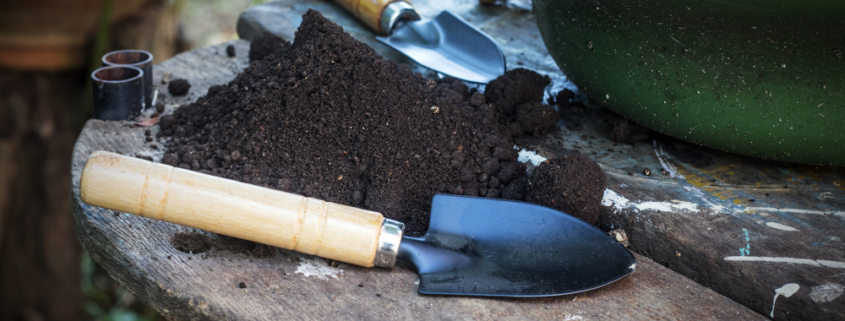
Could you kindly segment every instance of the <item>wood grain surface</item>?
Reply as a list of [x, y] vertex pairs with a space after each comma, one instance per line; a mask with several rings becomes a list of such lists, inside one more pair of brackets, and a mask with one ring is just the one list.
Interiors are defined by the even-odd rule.
[[[272, 257], [258, 257], [226, 250], [219, 236], [164, 222], [90, 206], [79, 199], [80, 173], [90, 153], [96, 150], [105, 150], [132, 156], [147, 156], [159, 161], [164, 151], [162, 142], [145, 143], [144, 131], [149, 128], [155, 137], [158, 126], [143, 128], [128, 122], [107, 122], [91, 120], [86, 125], [76, 144], [72, 166], [73, 185], [72, 200], [74, 228], [84, 248], [123, 286], [171, 320], [241, 319], [250, 320], [391, 320], [408, 319], [431, 320], [609, 320], [689, 320], [764, 319], [760, 315], [638, 254], [638, 270], [631, 276], [604, 288], [577, 295], [537, 299], [513, 299], [439, 296], [422, 296], [417, 293], [418, 276], [404, 265], [393, 269], [362, 268], [275, 248]], [[226, 83], [247, 64], [245, 54], [229, 59], [225, 54], [226, 44], [234, 44], [238, 52], [247, 52], [249, 43], [240, 40], [183, 53], [154, 67], [154, 82], [160, 91], [164, 88], [160, 80], [165, 71], [193, 83], [188, 97], [164, 97], [169, 110], [205, 93], [210, 85]], [[171, 246], [170, 239], [177, 233], [188, 231], [202, 233], [213, 246], [208, 252], [194, 254], [181, 252]]]

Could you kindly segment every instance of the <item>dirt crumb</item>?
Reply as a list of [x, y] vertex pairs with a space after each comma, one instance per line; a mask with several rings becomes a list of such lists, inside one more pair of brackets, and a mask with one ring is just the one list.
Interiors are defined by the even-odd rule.
[[601, 206], [601, 202], [606, 185], [607, 178], [599, 165], [579, 152], [575, 151], [562, 156], [549, 160], [540, 164], [533, 172], [528, 189], [528, 201], [558, 209], [576, 217], [590, 224], [595, 224], [599, 218]]
[[181, 252], [197, 254], [208, 251], [211, 247], [211, 242], [208, 236], [204, 234], [196, 232], [180, 232], [172, 235], [170, 242], [173, 247]]
[[555, 96], [556, 103], [560, 105], [570, 104], [571, 100], [575, 98], [575, 94], [574, 92], [570, 90], [565, 88], [557, 93]]
[[177, 78], [170, 81], [168, 85], [168, 90], [171, 95], [177, 96], [181, 96], [187, 94], [191, 86], [189, 81], [181, 78]]
[[227, 56], [231, 58], [236, 56], [236, 53], [234, 45], [231, 44], [227, 46], [226, 49]]
[[250, 62], [257, 61], [263, 59], [269, 55], [281, 50], [287, 50], [291, 45], [291, 43], [271, 33], [265, 31], [253, 40], [250, 44], [249, 58]]
[[610, 137], [612, 141], [619, 143], [633, 144], [649, 140], [652, 135], [651, 131], [623, 118], [624, 119], [618, 119], [612, 122], [610, 126]]
[[631, 129], [627, 120], [625, 119], [617, 119], [611, 126], [610, 137], [612, 141], [619, 143], [629, 143], [631, 138], [630, 135]]

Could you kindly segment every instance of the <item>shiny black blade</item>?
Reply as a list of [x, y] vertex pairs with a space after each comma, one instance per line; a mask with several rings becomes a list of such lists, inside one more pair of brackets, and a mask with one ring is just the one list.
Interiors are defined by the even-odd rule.
[[522, 202], [450, 195], [436, 195], [433, 200], [430, 225], [427, 234], [420, 238], [404, 237], [399, 250], [399, 258], [414, 265], [420, 274], [420, 294], [526, 297], [556, 296], [583, 292], [603, 286], [623, 278], [635, 270], [635, 258], [628, 250], [600, 230], [567, 214], [542, 206]]

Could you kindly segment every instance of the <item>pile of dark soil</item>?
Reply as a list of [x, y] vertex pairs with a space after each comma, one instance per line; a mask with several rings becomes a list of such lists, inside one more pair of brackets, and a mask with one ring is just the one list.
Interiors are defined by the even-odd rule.
[[[431, 198], [436, 193], [445, 193], [524, 200], [528, 185], [525, 168], [519, 163], [507, 121], [515, 121], [516, 110], [505, 116], [496, 111], [501, 102], [519, 105], [541, 100], [547, 79], [527, 70], [512, 71], [503, 76], [507, 79], [533, 78], [527, 86], [518, 81], [495, 91], [491, 82], [487, 95], [468, 90], [462, 82], [452, 79], [428, 80], [412, 72], [408, 66], [384, 60], [371, 48], [351, 37], [316, 11], [308, 10], [296, 35], [294, 43], [251, 63], [247, 69], [227, 85], [210, 87], [207, 96], [160, 119], [161, 135], [172, 136], [163, 163], [267, 187], [376, 211], [406, 224], [406, 234], [419, 235], [427, 229]], [[540, 122], [524, 117], [530, 131], [547, 131]], [[513, 86], [521, 86], [519, 98], [510, 97]], [[499, 103], [488, 104], [490, 95], [499, 99]]]

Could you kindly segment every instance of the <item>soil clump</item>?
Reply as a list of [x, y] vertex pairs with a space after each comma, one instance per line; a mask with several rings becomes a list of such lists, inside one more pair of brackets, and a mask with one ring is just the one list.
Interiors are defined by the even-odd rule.
[[507, 72], [502, 76], [490, 82], [487, 87], [486, 96], [487, 101], [495, 105], [497, 110], [506, 116], [510, 116], [515, 113], [519, 105], [531, 102], [542, 102], [545, 87], [550, 84], [550, 79], [540, 75], [533, 71], [522, 68], [517, 68]]
[[607, 178], [599, 166], [593, 161], [579, 152], [574, 151], [560, 157], [551, 159], [540, 164], [533, 172], [528, 187], [528, 201], [534, 203], [555, 208], [577, 217], [590, 224], [595, 224], [600, 216], [601, 202], [606, 185]]
[[[408, 66], [385, 60], [370, 47], [354, 39], [316, 11], [308, 10], [292, 44], [286, 42], [261, 59], [252, 60], [258, 38], [250, 47], [251, 65], [228, 84], [210, 87], [207, 95], [161, 118], [159, 135], [170, 137], [163, 163], [248, 183], [375, 211], [405, 223], [407, 235], [420, 235], [427, 229], [431, 198], [438, 193], [525, 200], [529, 187], [524, 165], [518, 162], [509, 122], [518, 121], [532, 131], [542, 132], [547, 125], [535, 119], [517, 117], [517, 106], [541, 101], [548, 79], [525, 69], [512, 70], [489, 85], [487, 94], [470, 91], [464, 83], [456, 79], [428, 80], [412, 72]], [[259, 255], [249, 244], [232, 249]], [[496, 110], [512, 110], [506, 115]]]
[[168, 86], [168, 90], [171, 95], [177, 96], [181, 96], [187, 94], [191, 86], [189, 81], [185, 79], [177, 78], [179, 79], [174, 79], [169, 82]]
[[647, 141], [651, 136], [651, 131], [623, 118], [611, 122], [610, 127], [610, 137], [612, 141], [619, 143], [624, 143], [633, 145], [638, 142]]

